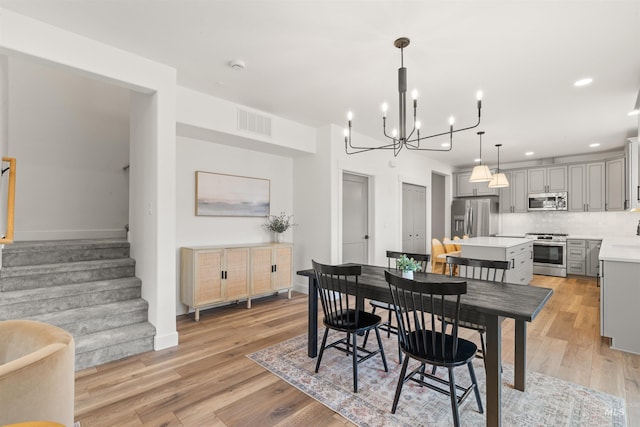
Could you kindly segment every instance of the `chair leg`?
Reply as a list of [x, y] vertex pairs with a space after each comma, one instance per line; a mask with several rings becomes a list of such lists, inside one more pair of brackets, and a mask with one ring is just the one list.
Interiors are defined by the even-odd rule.
[[357, 334], [354, 333], [353, 335], [352, 333], [353, 345], [352, 359], [353, 363], [353, 377], [354, 389], [354, 393], [358, 392], [358, 381], [357, 375], [358, 377], [358, 371], [357, 367], [358, 363], [357, 356]]
[[391, 332], [392, 310], [388, 310], [388, 321], [387, 334], [387, 338], [390, 338]]
[[484, 412], [480, 394], [475, 373], [472, 362], [470, 360], [468, 363], [468, 367], [471, 380], [474, 387], [474, 391], [478, 407], [479, 413], [483, 414]]
[[[368, 339], [370, 331], [371, 330], [367, 330], [365, 333], [365, 335], [362, 348], [366, 348], [366, 346]], [[376, 308], [378, 307], [374, 306], [373, 307], [371, 314], [375, 314]]]
[[395, 414], [402, 389], [404, 382], [409, 360], [409, 357], [405, 357], [400, 374], [393, 403], [391, 413]]
[[386, 359], [382, 342], [379, 330], [376, 326], [375, 330], [379, 346], [379, 348], [385, 372], [388, 372], [388, 368]]
[[453, 369], [452, 367], [448, 367], [449, 377], [449, 384], [450, 390], [451, 404], [454, 421], [454, 426], [459, 427], [460, 425], [459, 412], [458, 407], [458, 403], [456, 391], [455, 380]]
[[320, 354], [319, 352], [318, 358], [315, 369], [315, 373], [318, 373], [319, 368], [327, 340], [329, 329], [325, 327], [325, 331], [320, 349]]
[[483, 357], [483, 361], [485, 366], [485, 372], [486, 370], [486, 347], [484, 339], [484, 332], [480, 331], [479, 330], [481, 345], [481, 349]]

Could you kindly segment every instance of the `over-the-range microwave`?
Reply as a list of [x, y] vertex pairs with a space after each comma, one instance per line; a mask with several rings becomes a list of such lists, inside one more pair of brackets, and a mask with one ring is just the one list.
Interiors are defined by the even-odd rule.
[[558, 192], [556, 193], [544, 193], [528, 194], [528, 211], [567, 211], [567, 192]]

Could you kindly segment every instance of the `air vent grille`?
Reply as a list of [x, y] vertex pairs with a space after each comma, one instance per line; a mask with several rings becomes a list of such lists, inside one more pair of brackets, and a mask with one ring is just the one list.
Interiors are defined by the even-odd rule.
[[271, 137], [271, 118], [266, 116], [261, 115], [238, 108], [237, 111], [237, 123], [238, 129], [258, 134], [264, 136]]

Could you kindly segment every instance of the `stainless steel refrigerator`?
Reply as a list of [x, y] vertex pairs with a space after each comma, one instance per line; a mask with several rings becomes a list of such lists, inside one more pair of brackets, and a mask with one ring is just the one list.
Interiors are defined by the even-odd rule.
[[455, 198], [452, 203], [451, 216], [452, 220], [451, 231], [452, 236], [459, 236], [468, 235], [469, 237], [490, 236], [498, 234], [499, 220], [498, 197], [488, 197], [486, 198]]

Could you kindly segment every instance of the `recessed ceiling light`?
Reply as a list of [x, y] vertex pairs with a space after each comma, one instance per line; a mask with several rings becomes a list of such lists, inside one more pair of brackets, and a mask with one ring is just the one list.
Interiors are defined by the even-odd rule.
[[600, 143], [592, 143], [588, 145], [590, 146], [589, 147], [595, 148], [593, 147], [599, 147], [600, 145]]
[[447, 148], [451, 145], [448, 143], [441, 143], [441, 147], [446, 148]]
[[534, 153], [533, 151], [529, 151], [524, 153], [526, 157], [527, 156], [530, 156], [534, 154]]
[[638, 115], [640, 112], [640, 110], [636, 109], [637, 110], [633, 110], [628, 113], [629, 117], [630, 116]]
[[591, 84], [593, 80], [592, 78], [582, 78], [584, 79], [577, 80], [574, 84], [574, 86], [579, 87], [585, 86]]
[[476, 158], [475, 160], [474, 158], [474, 162], [478, 163], [479, 162], [482, 160], [480, 158]]

